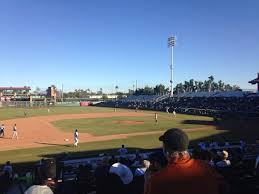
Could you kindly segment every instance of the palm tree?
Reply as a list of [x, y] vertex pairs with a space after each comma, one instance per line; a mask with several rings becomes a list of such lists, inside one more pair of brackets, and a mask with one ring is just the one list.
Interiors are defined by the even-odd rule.
[[221, 80], [219, 80], [218, 83], [218, 88], [220, 91], [224, 91], [225, 83]]
[[208, 77], [209, 81], [208, 79], [208, 91], [210, 92], [212, 89], [212, 84], [214, 81], [214, 77], [212, 75]]
[[202, 91], [203, 89], [203, 84], [205, 84], [201, 81], [199, 81], [198, 84], [198, 91]]
[[184, 87], [184, 92], [188, 92], [189, 90], [189, 82], [185, 81], [184, 80], [183, 89]]
[[196, 89], [193, 88], [195, 88], [194, 83], [194, 79], [190, 79], [189, 82], [189, 91], [192, 92]]
[[197, 81], [195, 81], [194, 86], [194, 91], [197, 92], [199, 88], [198, 89], [199, 85], [198, 86], [199, 82]]

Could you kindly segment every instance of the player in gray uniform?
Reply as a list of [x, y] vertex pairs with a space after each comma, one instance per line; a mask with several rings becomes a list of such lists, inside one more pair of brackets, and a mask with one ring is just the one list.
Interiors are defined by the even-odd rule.
[[5, 127], [3, 123], [0, 128], [0, 136], [4, 137], [4, 135]]
[[18, 139], [18, 136], [16, 124], [15, 123], [13, 127], [13, 131], [12, 140], [14, 138]]
[[158, 115], [159, 114], [155, 113], [155, 122], [158, 123]]
[[79, 134], [77, 129], [75, 129], [74, 136], [74, 146], [76, 146], [77, 148], [79, 141]]

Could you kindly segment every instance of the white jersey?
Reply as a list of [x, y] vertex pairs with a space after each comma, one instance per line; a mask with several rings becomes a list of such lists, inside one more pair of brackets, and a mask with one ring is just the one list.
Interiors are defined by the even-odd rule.
[[74, 133], [74, 138], [77, 139], [79, 138], [79, 133], [77, 132]]

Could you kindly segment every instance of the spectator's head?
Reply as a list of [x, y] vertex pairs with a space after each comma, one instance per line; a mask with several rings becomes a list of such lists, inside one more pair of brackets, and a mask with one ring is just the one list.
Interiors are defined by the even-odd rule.
[[170, 129], [168, 129], [163, 135], [159, 137], [159, 140], [163, 142], [163, 150], [165, 155], [168, 160], [171, 160], [171, 158], [177, 158], [181, 157], [188, 152], [187, 151], [189, 145], [189, 141], [188, 137], [186, 133], [180, 129], [174, 128]]
[[217, 153], [219, 156], [221, 160], [226, 160], [228, 157], [228, 152], [224, 150], [221, 152], [217, 152]]
[[143, 160], [143, 164], [142, 164], [144, 168], [149, 168], [150, 164], [150, 161], [146, 160]]
[[12, 162], [8, 161], [7, 160], [6, 165], [10, 166], [12, 164], [10, 163]]
[[121, 148], [124, 148], [126, 146], [122, 145], [121, 144]]

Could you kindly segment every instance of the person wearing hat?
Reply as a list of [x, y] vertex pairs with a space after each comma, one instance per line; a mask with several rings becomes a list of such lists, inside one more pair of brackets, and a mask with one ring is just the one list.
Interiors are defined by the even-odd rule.
[[133, 178], [133, 175], [131, 171], [126, 165], [122, 164], [119, 162], [114, 164], [110, 167], [109, 172], [110, 173], [111, 173], [115, 174], [119, 176], [124, 185], [127, 185], [132, 182]]
[[166, 131], [159, 139], [163, 145], [163, 150], [164, 154], [168, 161], [168, 165], [152, 175], [149, 180], [147, 184], [147, 189], [145, 190], [145, 194], [170, 194], [175, 193], [188, 194], [192, 193], [207, 194], [212, 194], [227, 193], [228, 187], [223, 177], [216, 172], [209, 164], [203, 161], [195, 159], [191, 159], [189, 154], [187, 150], [188, 149], [189, 141], [187, 134], [180, 129], [174, 128]]

